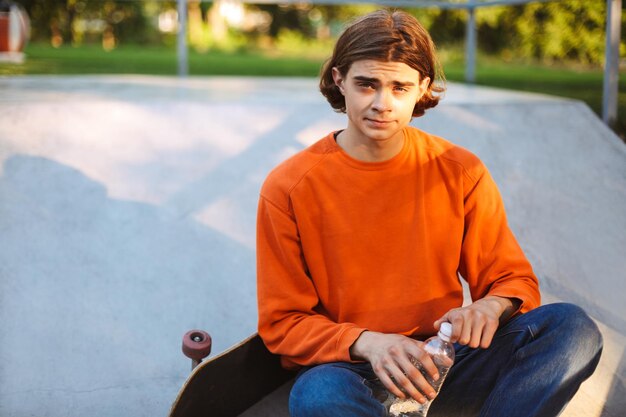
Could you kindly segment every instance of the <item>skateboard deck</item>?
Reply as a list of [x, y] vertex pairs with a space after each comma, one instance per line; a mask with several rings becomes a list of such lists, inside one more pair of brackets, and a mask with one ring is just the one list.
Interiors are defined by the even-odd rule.
[[196, 416], [211, 417], [225, 417], [238, 416], [294, 377], [295, 373], [283, 369], [280, 364], [279, 357], [269, 352], [258, 335], [254, 334], [219, 355], [202, 362], [194, 369], [181, 389], [170, 411], [169, 417], [192, 417]]

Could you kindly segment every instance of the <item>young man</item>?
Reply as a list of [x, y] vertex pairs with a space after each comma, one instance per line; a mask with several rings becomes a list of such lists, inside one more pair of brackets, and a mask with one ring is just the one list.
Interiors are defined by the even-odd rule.
[[[379, 394], [391, 393], [423, 402], [437, 395], [412, 361], [417, 361], [436, 380], [437, 369], [420, 342], [435, 333], [443, 321], [451, 322], [457, 358], [428, 416], [548, 417], [558, 415], [585, 379], [592, 374], [599, 359], [602, 342], [596, 326], [579, 308], [568, 304], [541, 306], [537, 279], [508, 226], [499, 192], [487, 169], [475, 155], [445, 140], [408, 126], [412, 118], [437, 105], [442, 89], [434, 83], [438, 69], [430, 36], [412, 16], [402, 12], [377, 11], [356, 21], [340, 36], [332, 56], [323, 69], [320, 88], [334, 109], [347, 114], [347, 128], [329, 135], [272, 170], [261, 190], [257, 228], [259, 332], [269, 350], [281, 356], [284, 367], [301, 370], [290, 396], [291, 416], [386, 416]], [[459, 275], [468, 282], [473, 302], [465, 308]]]

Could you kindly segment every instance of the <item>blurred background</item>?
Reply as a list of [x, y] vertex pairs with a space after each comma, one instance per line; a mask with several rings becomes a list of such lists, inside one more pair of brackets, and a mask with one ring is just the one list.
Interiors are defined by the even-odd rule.
[[[597, 113], [601, 113], [606, 17], [606, 0], [563, 0], [476, 8], [475, 12], [478, 51], [475, 83], [482, 85], [544, 93], [583, 100]], [[176, 43], [179, 21], [176, 1], [146, 0], [20, 0], [14, 2], [23, 8], [30, 20], [30, 39], [23, 49], [25, 58], [18, 63], [0, 63], [0, 75], [37, 74], [146, 74], [173, 75], [177, 73]], [[251, 4], [236, 0], [199, 1], [189, 0], [187, 6], [187, 32], [189, 75], [316, 76], [323, 61], [330, 53], [334, 41], [346, 23], [356, 16], [381, 7], [375, 4], [321, 4], [313, 2], [288, 2], [277, 4]], [[431, 33], [437, 45], [447, 80], [463, 82], [467, 10], [451, 8], [422, 7], [405, 9], [416, 15]], [[613, 127], [622, 139], [626, 138], [626, 95], [619, 93], [617, 120]], [[626, 49], [626, 30], [621, 30], [620, 56]]]

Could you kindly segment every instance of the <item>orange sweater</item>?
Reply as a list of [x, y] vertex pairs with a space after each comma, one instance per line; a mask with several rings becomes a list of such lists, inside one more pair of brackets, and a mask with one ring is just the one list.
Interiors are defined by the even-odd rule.
[[399, 154], [386, 162], [370, 163], [354, 160], [338, 146], [331, 134], [281, 164], [271, 172], [261, 190], [257, 224], [257, 246], [259, 333], [270, 351], [281, 355], [283, 366], [289, 368], [335, 361], [350, 361], [349, 348], [364, 329], [424, 338], [435, 333], [433, 322], [449, 310], [462, 305], [462, 289], [458, 273], [468, 282], [473, 300], [492, 294], [522, 300], [520, 311], [525, 312], [540, 304], [537, 278], [508, 226], [502, 201], [494, 181], [480, 160], [465, 149], [409, 126], [405, 131], [404, 147]]

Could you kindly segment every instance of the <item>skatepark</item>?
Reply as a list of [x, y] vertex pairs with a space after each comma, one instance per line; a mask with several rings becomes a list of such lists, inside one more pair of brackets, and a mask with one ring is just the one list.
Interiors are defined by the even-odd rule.
[[[335, 129], [343, 128], [345, 116], [334, 113], [317, 90], [317, 80], [300, 78], [104, 76], [0, 78], [0, 411], [1, 417], [165, 416], [190, 371], [190, 361], [181, 354], [181, 337], [189, 329], [200, 328], [212, 333], [215, 355], [256, 331], [255, 258], [255, 220], [258, 191], [265, 176], [274, 165]], [[602, 358], [595, 375], [585, 383], [563, 415], [567, 417], [618, 417], [626, 407], [626, 145], [583, 103], [567, 99], [450, 83], [442, 103], [411, 124], [455, 142], [477, 154], [491, 171], [503, 195], [510, 224], [540, 279], [544, 303], [566, 301], [582, 305], [598, 324], [606, 341]]]

